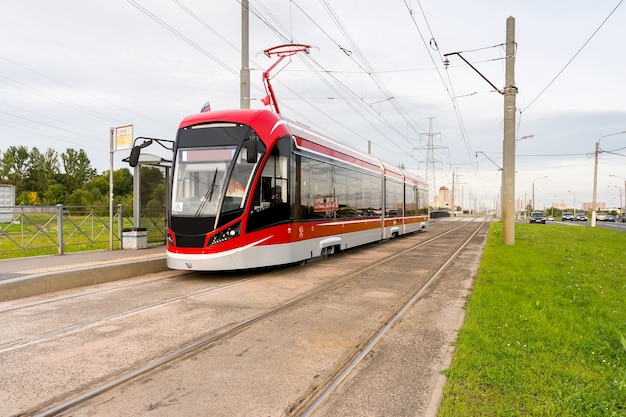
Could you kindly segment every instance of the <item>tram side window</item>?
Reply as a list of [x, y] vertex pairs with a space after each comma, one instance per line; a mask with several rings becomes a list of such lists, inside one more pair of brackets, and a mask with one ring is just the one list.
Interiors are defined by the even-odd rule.
[[417, 209], [419, 214], [428, 214], [428, 190], [425, 188], [418, 188], [417, 191], [417, 197], [418, 205]]
[[358, 209], [363, 216], [380, 216], [382, 207], [381, 200], [381, 182], [380, 178], [372, 175], [364, 174], [362, 180], [362, 190], [363, 198]]
[[345, 217], [352, 216], [348, 208], [347, 195], [347, 170], [344, 168], [335, 166], [333, 170], [333, 188], [335, 200], [337, 204], [337, 217]]
[[349, 171], [348, 176], [348, 186], [347, 205], [347, 209], [351, 216], [362, 216], [363, 214], [360, 208], [364, 207], [363, 200], [362, 173], [355, 171]]
[[405, 202], [406, 216], [416, 216], [418, 207], [417, 192], [417, 188], [413, 186], [407, 184], [405, 187]]
[[295, 183], [294, 220], [303, 220], [317, 218], [355, 217], [376, 215], [376, 209], [380, 214], [380, 178], [372, 175], [367, 175], [361, 172], [348, 169], [344, 167], [312, 159], [299, 155], [295, 155], [294, 172]]
[[309, 209], [310, 205], [310, 196], [309, 191], [311, 180], [310, 170], [311, 160], [300, 155], [295, 155], [294, 174], [295, 181], [294, 202], [294, 220], [309, 219], [312, 211]]
[[311, 218], [334, 218], [338, 208], [338, 204], [332, 189], [331, 176], [332, 166], [328, 163], [317, 161], [312, 161], [311, 166], [311, 183], [310, 192], [311, 196], [310, 209], [312, 209]]
[[290, 194], [288, 177], [289, 169], [289, 161], [291, 141], [291, 137], [286, 137], [279, 140], [276, 145], [270, 152], [270, 154], [262, 170], [260, 181], [258, 181], [253, 195], [252, 205], [252, 209], [248, 219], [247, 230], [248, 232], [286, 221], [290, 220], [290, 212], [289, 208], [290, 198]]
[[399, 216], [403, 214], [403, 197], [402, 193], [403, 189], [402, 184], [393, 181], [387, 180], [386, 183], [386, 189], [385, 208], [387, 216]]

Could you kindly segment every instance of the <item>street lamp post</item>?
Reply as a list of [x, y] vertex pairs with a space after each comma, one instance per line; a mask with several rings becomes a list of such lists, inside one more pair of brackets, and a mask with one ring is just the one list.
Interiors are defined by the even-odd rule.
[[621, 187], [620, 187], [613, 185], [609, 185], [609, 187], [614, 187], [618, 189], [620, 193], [620, 222], [622, 218], [622, 191]]
[[535, 211], [535, 181], [542, 179], [548, 178], [547, 176], [543, 176], [533, 180], [532, 185], [532, 211]]
[[573, 195], [574, 201], [573, 214], [575, 217], [576, 213], [576, 200], [575, 193], [573, 191], [569, 190], [568, 189], [568, 193], [572, 193]]
[[600, 146], [600, 140], [606, 137], [613, 136], [626, 133], [626, 131], [621, 131], [615, 133], [602, 136], [597, 140], [595, 150], [594, 175], [594, 179], [592, 201], [592, 209], [591, 228], [596, 226], [597, 199], [597, 178], [598, 162], [598, 158]]
[[[626, 178], [624, 177], [619, 176], [611, 174], [608, 176], [612, 177], [616, 177], [619, 178], [624, 179], [624, 195], [626, 198]], [[625, 221], [623, 217], [623, 206], [624, 208], [620, 198], [620, 222], [625, 222]]]
[[[554, 211], [555, 205], [554, 201], [558, 201], [559, 200], [554, 200], [558, 198], [558, 196], [557, 195], [553, 195], [551, 205], [551, 216], [554, 217]], [[563, 204], [561, 198], [561, 210]]]

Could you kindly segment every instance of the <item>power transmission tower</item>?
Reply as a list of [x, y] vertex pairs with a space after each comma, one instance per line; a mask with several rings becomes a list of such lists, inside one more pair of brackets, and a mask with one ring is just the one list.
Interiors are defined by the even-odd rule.
[[[426, 162], [426, 172], [425, 179], [429, 186], [429, 190], [433, 194], [428, 198], [433, 200], [437, 193], [436, 180], [435, 174], [436, 170], [435, 164], [442, 161], [435, 159], [435, 149], [447, 149], [447, 147], [434, 144], [434, 137], [442, 134], [439, 132], [433, 132], [432, 125], [432, 121], [435, 117], [429, 117], [429, 132], [425, 134], [420, 134], [427, 137], [427, 146], [414, 148], [418, 150], [426, 150], [426, 161], [420, 161], [420, 163]], [[429, 178], [429, 170], [432, 170], [432, 178]]]

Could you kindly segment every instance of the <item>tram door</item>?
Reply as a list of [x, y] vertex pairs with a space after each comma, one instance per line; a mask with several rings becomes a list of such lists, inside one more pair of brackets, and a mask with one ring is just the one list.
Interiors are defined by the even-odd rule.
[[[251, 231], [260, 229], [290, 220], [289, 203], [289, 195], [288, 166], [290, 138], [283, 138], [277, 144], [271, 152], [262, 170], [260, 179], [253, 195], [253, 199], [252, 210], [250, 214], [247, 227], [247, 231]], [[283, 149], [285, 144], [287, 149]]]

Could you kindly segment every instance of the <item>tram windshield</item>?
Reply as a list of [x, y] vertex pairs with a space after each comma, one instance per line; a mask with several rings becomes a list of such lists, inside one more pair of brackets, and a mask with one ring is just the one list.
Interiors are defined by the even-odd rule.
[[243, 146], [238, 153], [236, 145], [225, 146], [180, 148], [177, 151], [173, 182], [171, 216], [186, 217], [215, 217], [222, 213], [243, 209], [247, 192], [250, 185], [254, 164], [247, 161], [247, 149]]

